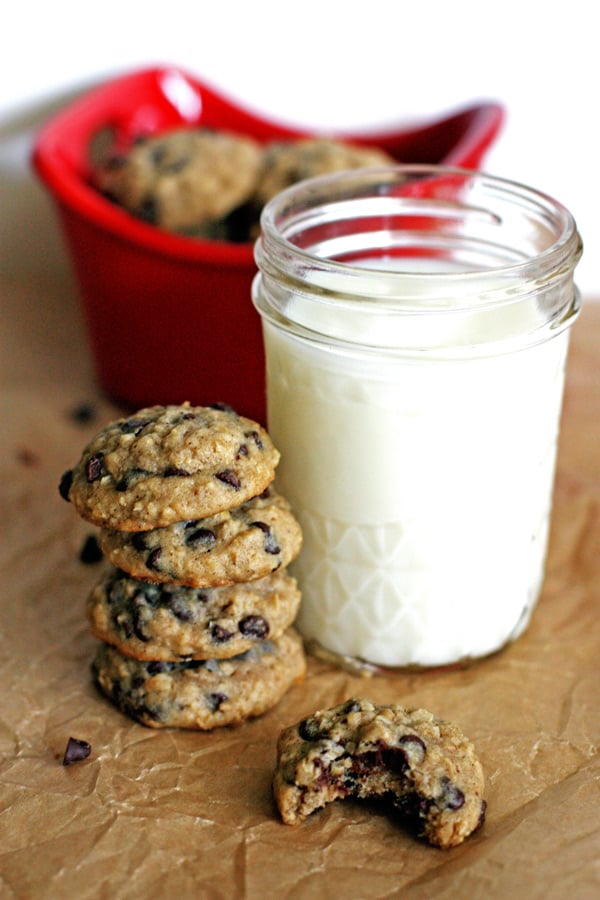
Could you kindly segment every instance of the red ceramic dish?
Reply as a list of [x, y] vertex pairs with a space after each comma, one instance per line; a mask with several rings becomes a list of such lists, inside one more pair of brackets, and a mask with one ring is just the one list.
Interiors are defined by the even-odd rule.
[[[91, 185], [94, 144], [108, 136], [115, 145], [126, 145], [140, 135], [159, 133], [178, 126], [202, 126], [248, 134], [263, 142], [304, 136], [308, 133], [267, 120], [239, 107], [177, 66], [151, 68], [120, 77], [89, 91], [55, 116], [38, 134], [32, 158], [35, 170], [55, 201], [79, 285], [99, 382], [108, 395], [129, 407], [189, 400], [197, 405], [223, 401], [260, 422], [265, 420], [264, 365], [260, 320], [250, 300], [250, 285], [255, 272], [252, 246], [177, 236], [140, 221], [106, 199]], [[421, 126], [338, 136], [354, 142], [379, 146], [401, 162], [440, 163], [477, 169], [502, 124], [504, 113], [499, 104], [489, 103], [469, 106]]]

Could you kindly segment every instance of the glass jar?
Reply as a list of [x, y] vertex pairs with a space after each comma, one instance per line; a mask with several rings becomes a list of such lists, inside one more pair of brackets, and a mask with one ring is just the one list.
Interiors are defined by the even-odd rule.
[[297, 626], [308, 641], [332, 654], [381, 667], [442, 666], [484, 657], [518, 637], [527, 626], [543, 582], [569, 330], [581, 306], [572, 275], [583, 248], [572, 217], [560, 203], [528, 187], [479, 173], [438, 167], [402, 166], [342, 173], [305, 181], [281, 193], [266, 206], [255, 254], [259, 270], [253, 285], [253, 301], [261, 316], [266, 353], [268, 428], [281, 453], [276, 485], [291, 503], [304, 531], [304, 546], [292, 569], [303, 593]]

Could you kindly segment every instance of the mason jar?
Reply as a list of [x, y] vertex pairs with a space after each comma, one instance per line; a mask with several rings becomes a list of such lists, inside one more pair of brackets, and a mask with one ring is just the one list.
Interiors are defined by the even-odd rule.
[[470, 661], [491, 654], [518, 637], [529, 622], [543, 583], [569, 331], [581, 306], [573, 275], [583, 247], [572, 216], [559, 202], [532, 188], [481, 173], [448, 168], [410, 165], [346, 172], [305, 181], [280, 193], [265, 208], [255, 254], [259, 270], [253, 285], [253, 301], [262, 319], [266, 359], [268, 428], [282, 455], [275, 483], [291, 504], [304, 532], [304, 546], [292, 569], [303, 594], [297, 626], [312, 647], [360, 666], [435, 667]]

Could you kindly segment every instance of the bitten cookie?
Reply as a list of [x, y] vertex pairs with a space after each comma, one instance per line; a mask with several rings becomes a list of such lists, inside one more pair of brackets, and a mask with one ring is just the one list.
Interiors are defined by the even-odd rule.
[[156, 584], [139, 581], [110, 566], [90, 594], [87, 603], [87, 614], [92, 633], [100, 640], [116, 647], [122, 654], [139, 659], [175, 661], [193, 658], [222, 658], [240, 654], [266, 639], [276, 640], [293, 623], [300, 601], [300, 594], [295, 580], [283, 570], [251, 583], [200, 590], [172, 584]]
[[294, 825], [333, 800], [350, 796], [362, 798], [390, 794], [403, 819], [433, 845], [443, 848], [455, 847], [483, 823], [485, 812], [483, 771], [473, 746], [457, 727], [422, 709], [410, 710], [397, 705], [377, 705], [366, 699], [352, 699], [341, 705], [317, 712], [281, 733], [278, 743], [278, 759], [274, 779], [274, 794], [283, 822]]
[[144, 531], [178, 522], [209, 517], [223, 510], [233, 508], [262, 493], [273, 479], [279, 456], [266, 431], [258, 424], [226, 408], [183, 406], [155, 406], [141, 410], [133, 416], [112, 422], [100, 431], [85, 448], [77, 465], [63, 475], [59, 488], [61, 495], [72, 503], [82, 517], [96, 525], [117, 530]]
[[182, 662], [143, 662], [122, 656], [115, 648], [100, 644], [92, 669], [97, 684], [103, 693], [124, 713], [143, 724], [154, 728], [169, 727], [204, 730], [227, 725], [235, 725], [263, 713], [275, 705], [292, 685], [304, 677], [306, 665], [301, 639], [291, 628], [277, 641], [265, 641], [243, 654], [229, 659]]
[[309, 138], [296, 141], [276, 143], [265, 148], [262, 173], [254, 195], [255, 201], [259, 208], [283, 189], [303, 179], [344, 170], [393, 164], [396, 160], [379, 148], [350, 145], [337, 140], [322, 138]]
[[140, 141], [126, 154], [112, 157], [96, 174], [97, 187], [110, 198], [137, 217], [170, 231], [193, 234], [200, 233], [207, 224], [221, 219], [246, 201], [253, 192], [261, 167], [261, 147], [250, 137], [203, 129], [178, 129], [156, 137], [149, 137]]
[[211, 587], [256, 580], [288, 565], [300, 553], [302, 533], [287, 501], [270, 487], [264, 493], [235, 508], [205, 519], [176, 523], [167, 527], [144, 532], [123, 532], [103, 529], [99, 534], [100, 547], [112, 563], [135, 577], [158, 582], [174, 582], [191, 587]]

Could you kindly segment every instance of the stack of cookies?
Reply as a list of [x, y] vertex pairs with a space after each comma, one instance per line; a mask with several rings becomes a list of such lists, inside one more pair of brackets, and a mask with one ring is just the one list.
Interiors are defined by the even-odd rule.
[[87, 445], [77, 465], [63, 476], [59, 490], [83, 518], [99, 527], [99, 545], [110, 564], [88, 599], [87, 612], [93, 634], [101, 641], [92, 669], [99, 688], [124, 712], [147, 726], [205, 729], [237, 724], [274, 706], [291, 685], [303, 677], [306, 664], [301, 640], [292, 627], [301, 594], [285, 567], [299, 554], [302, 532], [286, 501], [271, 485], [280, 456], [263, 427], [223, 405], [198, 407], [184, 406], [155, 406], [109, 424]]

